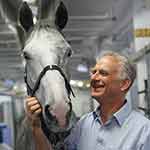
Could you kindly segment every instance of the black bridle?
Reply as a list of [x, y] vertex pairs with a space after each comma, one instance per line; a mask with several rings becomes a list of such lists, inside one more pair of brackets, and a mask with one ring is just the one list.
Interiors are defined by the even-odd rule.
[[24, 79], [27, 86], [27, 89], [28, 95], [33, 96], [34, 96], [40, 85], [40, 82], [42, 78], [45, 74], [47, 71], [53, 70], [57, 70], [62, 76], [64, 78], [66, 90], [67, 90], [69, 100], [71, 100], [70, 96], [71, 92], [74, 97], [75, 97], [74, 93], [70, 85], [70, 84], [67, 79], [65, 75], [60, 67], [56, 65], [47, 65], [40, 73], [37, 80], [36, 81], [34, 86], [33, 89], [31, 88], [27, 81], [27, 70], [25, 67], [25, 74]]
[[[33, 88], [34, 89], [32, 89], [27, 80], [27, 69], [25, 66], [25, 74], [24, 79], [27, 86], [27, 91], [28, 95], [33, 96], [34, 96], [40, 85], [40, 82], [42, 78], [46, 73], [48, 71], [57, 70], [62, 76], [64, 78], [66, 90], [67, 90], [68, 98], [70, 101], [68, 103], [70, 107], [70, 111], [68, 113], [69, 116], [71, 116], [72, 110], [72, 105], [70, 95], [72, 94], [75, 98], [75, 96], [70, 84], [67, 79], [64, 73], [60, 67], [56, 65], [47, 65], [40, 73], [37, 79]], [[52, 136], [52, 132], [48, 130], [48, 125], [47, 125], [42, 113], [41, 112], [40, 117], [42, 125], [42, 128], [44, 132], [47, 137], [47, 138], [51, 140], [50, 137], [51, 134]], [[48, 114], [48, 118], [51, 118], [50, 112], [49, 114], [48, 111], [49, 113], [48, 108], [50, 106], [46, 105], [44, 110], [46, 113], [44, 114]], [[69, 132], [65, 135], [69, 134], [70, 130]], [[42, 106], [40, 103], [40, 102], [38, 103]], [[63, 134], [65, 133], [60, 133]]]

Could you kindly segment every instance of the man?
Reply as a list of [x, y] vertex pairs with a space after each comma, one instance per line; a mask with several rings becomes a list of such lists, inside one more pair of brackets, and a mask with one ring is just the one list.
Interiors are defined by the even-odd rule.
[[[91, 71], [91, 96], [99, 103], [99, 107], [94, 111], [82, 117], [75, 126], [71, 133], [67, 138], [64, 143], [67, 146], [68, 150], [150, 150], [150, 121], [143, 116], [138, 112], [132, 109], [131, 103], [125, 99], [126, 94], [130, 88], [133, 83], [136, 76], [135, 66], [125, 57], [114, 52], [107, 52], [97, 59], [97, 62], [95, 66]], [[46, 139], [41, 130], [38, 119], [38, 115], [41, 111], [41, 109], [36, 99], [37, 98], [27, 98], [27, 104], [28, 116], [33, 128], [33, 133], [37, 144], [37, 148], [44, 150], [52, 149], [50, 143], [48, 143]]]

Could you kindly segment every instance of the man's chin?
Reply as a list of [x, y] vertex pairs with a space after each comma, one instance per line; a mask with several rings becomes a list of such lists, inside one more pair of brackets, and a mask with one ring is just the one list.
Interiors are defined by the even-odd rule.
[[98, 97], [91, 95], [92, 98], [95, 99]]
[[94, 97], [100, 97], [104, 94], [104, 90], [103, 90], [93, 89], [95, 90], [91, 90], [91, 96]]
[[95, 99], [97, 99], [101, 98], [101, 95], [99, 94], [91, 94], [91, 97]]

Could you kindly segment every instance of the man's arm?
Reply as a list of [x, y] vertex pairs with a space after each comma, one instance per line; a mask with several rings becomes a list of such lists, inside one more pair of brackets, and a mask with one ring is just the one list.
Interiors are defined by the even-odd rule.
[[52, 150], [52, 147], [48, 140], [44, 134], [42, 129], [41, 126], [40, 113], [41, 115], [42, 110], [41, 106], [36, 98], [37, 97], [28, 97], [26, 100], [26, 106], [27, 114], [26, 112], [27, 119], [32, 130], [32, 132], [34, 139], [36, 150]]
[[149, 150], [150, 148], [150, 135], [146, 136], [145, 134], [146, 137], [145, 140], [142, 144], [140, 150]]
[[33, 129], [32, 130], [32, 131], [35, 143], [36, 150], [52, 150], [51, 144], [50, 144], [48, 140], [45, 136], [41, 128], [35, 128]]

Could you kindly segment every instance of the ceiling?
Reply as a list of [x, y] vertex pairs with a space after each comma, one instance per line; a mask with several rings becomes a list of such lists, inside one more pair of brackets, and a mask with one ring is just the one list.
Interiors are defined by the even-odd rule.
[[[76, 80], [87, 80], [89, 76], [88, 75], [88, 69], [92, 66], [95, 61], [95, 58], [101, 50], [110, 49], [114, 49], [118, 50], [127, 48], [130, 44], [130, 41], [133, 40], [133, 36], [132, 13], [133, 9], [132, 0], [91, 0], [63, 0], [66, 6], [68, 11], [69, 17], [68, 23], [63, 31], [64, 35], [71, 45], [74, 52], [72, 57], [69, 62], [69, 68], [71, 75], [71, 79]], [[0, 79], [9, 79], [18, 80], [23, 79], [23, 67], [20, 48], [17, 35], [15, 31], [11, 25], [7, 23], [6, 24], [7, 20], [0, 15]], [[15, 0], [12, 2], [15, 3]]]

